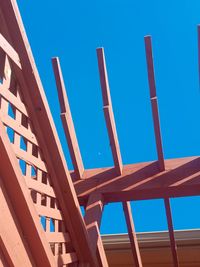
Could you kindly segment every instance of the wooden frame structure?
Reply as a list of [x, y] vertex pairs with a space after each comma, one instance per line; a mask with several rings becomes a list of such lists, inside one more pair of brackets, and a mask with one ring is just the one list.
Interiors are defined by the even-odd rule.
[[[0, 88], [1, 106], [0, 126], [1, 130], [0, 138], [1, 156], [0, 176], [6, 192], [9, 197], [16, 216], [16, 220], [20, 228], [22, 242], [26, 241], [28, 258], [32, 263], [26, 266], [63, 266], [67, 265], [96, 266], [96, 258], [93, 254], [85, 224], [82, 217], [74, 188], [67, 168], [62, 150], [38, 74], [15, 0], [0, 0], [0, 28], [1, 78]], [[9, 223], [1, 219], [0, 224], [1, 238], [5, 236], [3, 225]], [[0, 247], [5, 257], [9, 251], [4, 247]], [[9, 258], [13, 261], [13, 265], [16, 266], [15, 259], [9, 254]], [[40, 219], [44, 221], [42, 230]]]
[[[123, 165], [113, 111], [104, 52], [103, 48], [97, 48], [97, 55], [103, 102], [103, 109], [114, 163], [114, 167], [89, 170], [85, 170], [82, 160], [68, 101], [60, 64], [58, 58], [53, 58], [52, 62], [57, 86], [61, 110], [61, 117], [72, 160], [74, 171], [69, 173], [44, 92], [34, 61], [15, 0], [0, 0], [0, 152], [0, 182], [1, 186], [0, 197], [0, 230], [0, 253], [2, 260], [2, 266], [51, 266], [106, 267], [108, 264], [99, 230], [104, 206], [110, 202], [122, 202], [135, 264], [138, 267], [143, 266], [134, 226], [130, 203], [131, 200], [164, 198], [172, 255], [173, 267], [179, 267], [177, 248], [174, 233], [172, 216], [170, 206], [170, 198], [174, 197], [200, 195], [200, 157], [164, 160], [163, 152], [153, 62], [151, 36], [145, 36], [145, 46], [152, 112], [158, 160], [154, 162], [128, 165]], [[82, 217], [79, 205], [84, 205], [86, 217]], [[200, 31], [198, 26], [198, 40], [200, 40]]]

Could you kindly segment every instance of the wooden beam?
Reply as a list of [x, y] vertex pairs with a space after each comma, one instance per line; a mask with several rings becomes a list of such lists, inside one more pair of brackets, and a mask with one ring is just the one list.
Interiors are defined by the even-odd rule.
[[91, 247], [92, 247], [95, 255], [97, 255], [98, 265], [95, 267], [108, 267], [108, 263], [106, 257], [105, 252], [101, 238], [99, 230], [101, 222], [103, 207], [103, 200], [101, 195], [99, 194], [94, 194], [96, 193], [89, 195], [88, 204], [87, 202], [85, 217], [84, 217], [87, 229], [89, 234]]
[[154, 70], [153, 58], [152, 51], [152, 47], [151, 36], [145, 36], [145, 44], [146, 56], [147, 64], [148, 76], [150, 92], [150, 96], [152, 111], [153, 116], [154, 130], [156, 141], [156, 146], [157, 150], [158, 160], [160, 171], [165, 171], [162, 143], [160, 125], [158, 107], [158, 102], [156, 92], [156, 88]]
[[6, 248], [4, 244], [1, 235], [0, 237], [0, 267], [15, 267]]
[[143, 267], [141, 257], [139, 249], [138, 242], [135, 230], [134, 222], [133, 221], [131, 207], [130, 202], [123, 202], [123, 206], [126, 222], [128, 230], [128, 233], [131, 245], [132, 252], [133, 256], [134, 264], [135, 267]]
[[190, 158], [171, 159], [165, 161], [166, 171], [161, 173], [156, 162], [140, 163], [128, 165], [124, 165], [122, 176], [116, 176], [116, 174], [112, 168], [107, 168], [90, 170], [86, 170], [84, 176], [84, 181], [78, 181], [74, 183], [80, 204], [84, 204], [87, 200], [90, 193], [95, 192], [103, 195], [105, 202], [113, 202], [117, 201], [121, 202], [125, 201], [141, 199], [153, 199], [157, 198], [199, 195], [200, 191], [200, 157], [188, 157]]
[[5, 65], [6, 59], [6, 55], [4, 51], [0, 49], [0, 63], [1, 61], [0, 68], [0, 78], [2, 82], [5, 77], [5, 69], [6, 63]]
[[[7, 194], [1, 178], [0, 179], [0, 218], [1, 216], [0, 225], [0, 251], [3, 251], [7, 262], [9, 262], [9, 266], [28, 266], [26, 267], [36, 266], [31, 256], [31, 252], [28, 247], [26, 242], [19, 225], [18, 221]], [[0, 263], [1, 261], [1, 255], [0, 257]], [[6, 263], [4, 266], [8, 266]]]
[[97, 48], [97, 53], [98, 63], [100, 78], [103, 100], [103, 106], [104, 114], [108, 131], [109, 138], [113, 157], [115, 168], [118, 175], [121, 175], [123, 166], [120, 149], [117, 134], [114, 116], [113, 112], [112, 103], [111, 99], [107, 72], [105, 59], [104, 50], [103, 48]]
[[173, 225], [171, 210], [169, 197], [164, 199], [166, 213], [168, 226], [169, 232], [170, 241], [172, 254], [173, 262], [174, 267], [179, 267], [177, 251], [177, 246], [175, 240]]
[[61, 116], [62, 122], [66, 137], [74, 169], [79, 179], [83, 176], [84, 169], [83, 163], [78, 143], [74, 126], [70, 108], [67, 95], [63, 77], [59, 59], [57, 56], [56, 58], [52, 58], [52, 63], [56, 82], [58, 93], [61, 111]]

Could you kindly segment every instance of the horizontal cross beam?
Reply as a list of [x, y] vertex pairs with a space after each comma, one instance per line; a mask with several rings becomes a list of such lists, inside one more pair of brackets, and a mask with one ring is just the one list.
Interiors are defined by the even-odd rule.
[[176, 197], [185, 196], [200, 195], [200, 157], [188, 157], [190, 158], [185, 158], [165, 160], [166, 171], [161, 172], [157, 163], [158, 162], [140, 163], [129, 165], [125, 165], [123, 173], [121, 176], [116, 176], [115, 170], [112, 168], [105, 168], [89, 170], [86, 170], [84, 174], [84, 180], [74, 182], [76, 192], [80, 203], [84, 205], [87, 200], [89, 195], [94, 191], [103, 195], [105, 202], [120, 202], [132, 200], [153, 199], [157, 198]]

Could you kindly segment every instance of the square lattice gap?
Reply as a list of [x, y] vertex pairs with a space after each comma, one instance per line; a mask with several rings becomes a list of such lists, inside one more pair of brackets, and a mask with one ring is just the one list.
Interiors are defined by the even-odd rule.
[[111, 203], [106, 205], [105, 205], [102, 218], [100, 230], [101, 234], [112, 234], [123, 233], [127, 232], [126, 228], [126, 224], [124, 215], [123, 208], [121, 203]]
[[23, 159], [19, 159], [19, 165], [21, 169], [23, 175], [26, 175], [26, 163]]
[[200, 196], [195, 196], [193, 197], [187, 197], [175, 198], [171, 199], [171, 207], [172, 211], [174, 228], [177, 230], [190, 229], [199, 229], [200, 227], [200, 217], [199, 213], [200, 201]]
[[15, 119], [15, 107], [10, 103], [8, 103], [8, 114], [11, 118]]
[[14, 143], [14, 131], [11, 127], [7, 127], [7, 132], [9, 139], [11, 143]]
[[20, 140], [20, 149], [25, 150], [23, 151], [27, 151], [27, 140], [23, 137], [21, 135]]
[[84, 206], [80, 206], [80, 208], [82, 216], [85, 216], [85, 210]]
[[133, 216], [136, 232], [146, 232], [159, 231], [163, 231], [168, 230], [166, 215], [165, 210], [164, 203], [163, 199], [158, 199], [154, 200], [149, 200], [131, 201], [132, 214]]
[[44, 216], [40, 216], [40, 221], [42, 226], [44, 230], [45, 232], [46, 230], [46, 217]]

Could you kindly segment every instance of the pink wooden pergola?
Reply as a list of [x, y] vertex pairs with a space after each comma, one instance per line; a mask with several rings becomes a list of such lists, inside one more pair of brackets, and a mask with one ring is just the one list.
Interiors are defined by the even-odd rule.
[[[0, 266], [37, 266], [41, 267], [52, 266], [104, 267], [108, 265], [99, 230], [104, 205], [111, 202], [122, 202], [128, 230], [135, 266], [143, 267], [131, 212], [130, 201], [135, 200], [164, 198], [171, 247], [173, 267], [178, 267], [179, 263], [176, 243], [174, 236], [173, 224], [169, 198], [185, 196], [200, 195], [200, 157], [195, 157], [165, 160], [163, 154], [153, 62], [151, 36], [144, 37], [152, 112], [158, 161], [127, 165], [123, 165], [113, 112], [104, 52], [103, 48], [97, 48], [97, 54], [103, 101], [103, 109], [114, 163], [114, 167], [88, 170], [84, 169], [68, 101], [60, 64], [58, 58], [53, 58], [52, 62], [57, 86], [61, 112], [61, 117], [72, 160], [74, 171], [69, 173], [55, 127], [25, 32], [18, 8], [15, 0], [0, 0], [0, 186], [0, 253], [1, 259]], [[80, 209], [80, 205], [85, 206], [85, 215], [83, 219]], [[200, 45], [200, 27], [198, 27], [198, 39]]]

